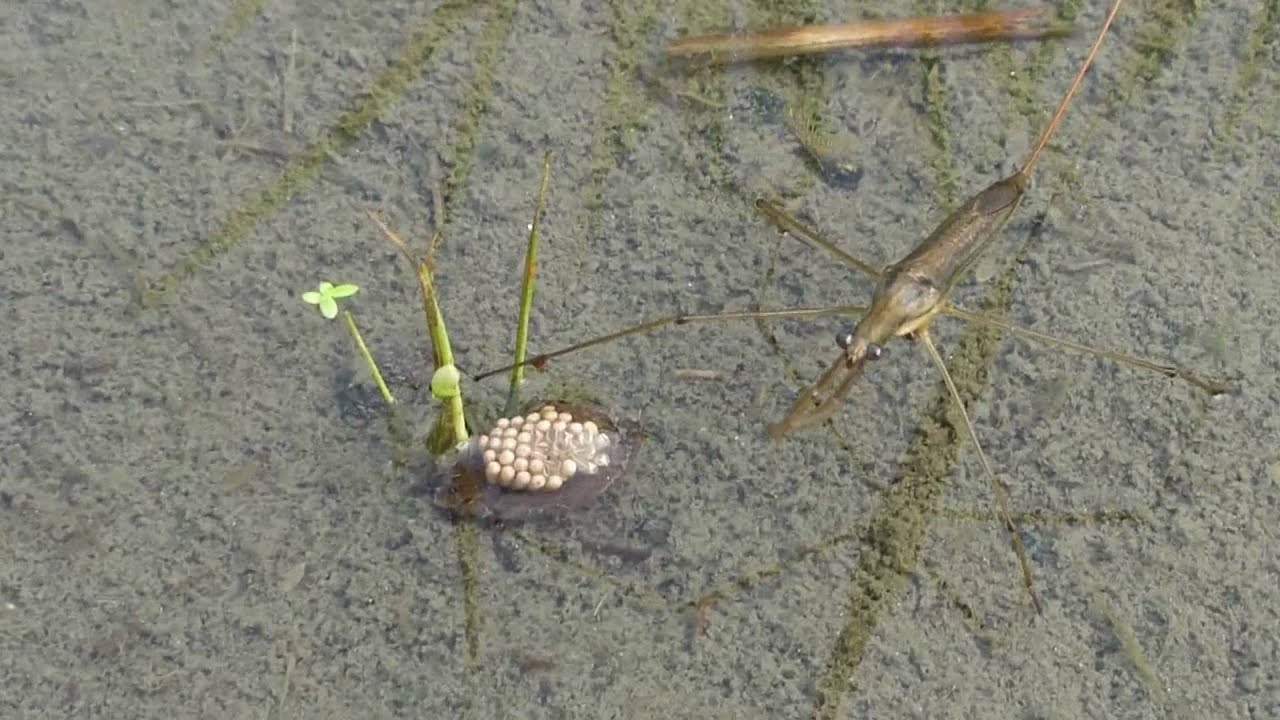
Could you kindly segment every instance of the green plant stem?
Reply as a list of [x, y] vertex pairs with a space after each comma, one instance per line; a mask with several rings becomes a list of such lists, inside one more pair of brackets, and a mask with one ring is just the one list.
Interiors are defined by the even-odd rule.
[[544, 155], [543, 169], [527, 245], [515, 342], [514, 366], [507, 401], [506, 414], [514, 413], [519, 405], [519, 388], [524, 379], [524, 361], [527, 351], [528, 328], [535, 286], [541, 215], [545, 208], [550, 172], [550, 152]]
[[[455, 365], [443, 316], [438, 303], [430, 260], [419, 261], [417, 268], [417, 274], [423, 299], [427, 325], [431, 338], [436, 369], [448, 365]], [[456, 395], [441, 400], [444, 409], [429, 439], [429, 450], [434, 454], [442, 454], [450, 449], [467, 441], [469, 437], [465, 420], [463, 400], [460, 389]]]
[[358, 350], [373, 378], [388, 409], [394, 409], [395, 401], [371, 353], [368, 349], [358, 329], [351, 311], [344, 311], [343, 315], [346, 326], [354, 341]]

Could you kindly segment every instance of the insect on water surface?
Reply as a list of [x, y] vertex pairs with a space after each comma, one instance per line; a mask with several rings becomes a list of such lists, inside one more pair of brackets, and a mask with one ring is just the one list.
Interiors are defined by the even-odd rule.
[[[1025, 589], [1039, 611], [1030, 564], [1009, 504], [1008, 491], [992, 469], [945, 364], [930, 335], [929, 324], [939, 314], [952, 315], [971, 322], [997, 327], [1014, 335], [1070, 351], [1080, 352], [1187, 381], [1215, 395], [1227, 390], [1223, 382], [1206, 378], [1174, 365], [1100, 349], [1015, 326], [1000, 319], [965, 310], [948, 302], [949, 293], [996, 237], [1025, 197], [1038, 159], [1066, 113], [1119, 10], [1123, 0], [1116, 0], [1066, 93], [1017, 171], [985, 187], [945, 218], [932, 233], [901, 260], [881, 270], [842, 251], [768, 201], [756, 200], [757, 209], [783, 232], [793, 234], [830, 253], [855, 270], [877, 280], [870, 306], [739, 312], [661, 317], [533, 358], [527, 362], [540, 366], [552, 358], [663, 326], [740, 319], [817, 317], [862, 313], [854, 329], [839, 336], [840, 353], [828, 369], [798, 397], [782, 419], [768, 426], [769, 437], [778, 439], [829, 420], [868, 362], [882, 358], [886, 341], [898, 336], [918, 341], [941, 374], [996, 499], [1000, 518], [1010, 538], [1021, 569]], [[477, 375], [477, 380], [512, 369], [507, 367]]]

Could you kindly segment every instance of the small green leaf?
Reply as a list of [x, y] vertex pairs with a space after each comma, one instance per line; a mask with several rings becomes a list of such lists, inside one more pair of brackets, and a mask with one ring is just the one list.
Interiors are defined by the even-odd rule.
[[307, 303], [317, 305], [325, 318], [332, 319], [337, 316], [338, 310], [336, 299], [344, 298], [353, 295], [359, 290], [355, 284], [343, 284], [336, 286], [326, 281], [321, 281], [318, 285], [317, 291], [307, 291], [302, 294], [302, 299]]

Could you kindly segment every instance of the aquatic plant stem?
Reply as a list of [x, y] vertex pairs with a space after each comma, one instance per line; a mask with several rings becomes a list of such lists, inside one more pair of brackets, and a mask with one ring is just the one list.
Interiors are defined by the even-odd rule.
[[[366, 209], [366, 214], [378, 227], [387, 239], [414, 268], [421, 292], [425, 318], [432, 344], [434, 368], [438, 375], [443, 367], [454, 368], [454, 360], [443, 316], [439, 306], [434, 281], [434, 253], [442, 236], [437, 232], [431, 240], [426, 257], [416, 261], [404, 240], [387, 226], [373, 210]], [[447, 393], [437, 393], [437, 378], [433, 375], [433, 395], [441, 402], [442, 412], [438, 415], [426, 442], [429, 451], [434, 455], [444, 455], [469, 439], [465, 417], [465, 410], [460, 387], [452, 382]]]
[[[416, 269], [424, 305], [427, 326], [431, 338], [436, 369], [455, 365], [444, 319], [438, 303], [434, 282], [431, 256], [439, 239], [438, 234], [433, 240], [428, 257], [418, 262]], [[434, 454], [442, 454], [467, 441], [469, 436], [466, 426], [463, 401], [460, 388], [455, 388], [456, 392], [444, 397], [439, 397], [443, 409], [428, 439], [429, 450]]]
[[381, 374], [376, 362], [364, 341], [358, 329], [353, 316], [349, 310], [343, 310], [343, 316], [344, 322], [356, 345], [358, 350], [377, 386], [386, 406], [390, 410], [395, 409], [395, 401]]
[[519, 404], [519, 387], [524, 381], [524, 361], [527, 350], [528, 331], [536, 277], [538, 250], [540, 235], [540, 218], [545, 207], [550, 173], [550, 152], [544, 154], [543, 169], [527, 244], [515, 342], [514, 365], [505, 411], [509, 415], [514, 413]]

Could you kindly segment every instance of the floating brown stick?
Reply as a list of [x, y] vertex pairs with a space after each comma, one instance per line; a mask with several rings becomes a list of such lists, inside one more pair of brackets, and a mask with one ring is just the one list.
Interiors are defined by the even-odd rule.
[[898, 19], [868, 20], [849, 23], [783, 27], [757, 32], [706, 35], [677, 39], [667, 45], [666, 54], [679, 57], [702, 56], [709, 64], [725, 64], [761, 59], [813, 54], [863, 47], [915, 47], [1053, 37], [1071, 34], [1070, 25], [1046, 22], [1051, 8], [1044, 6], [1037, 7]]

